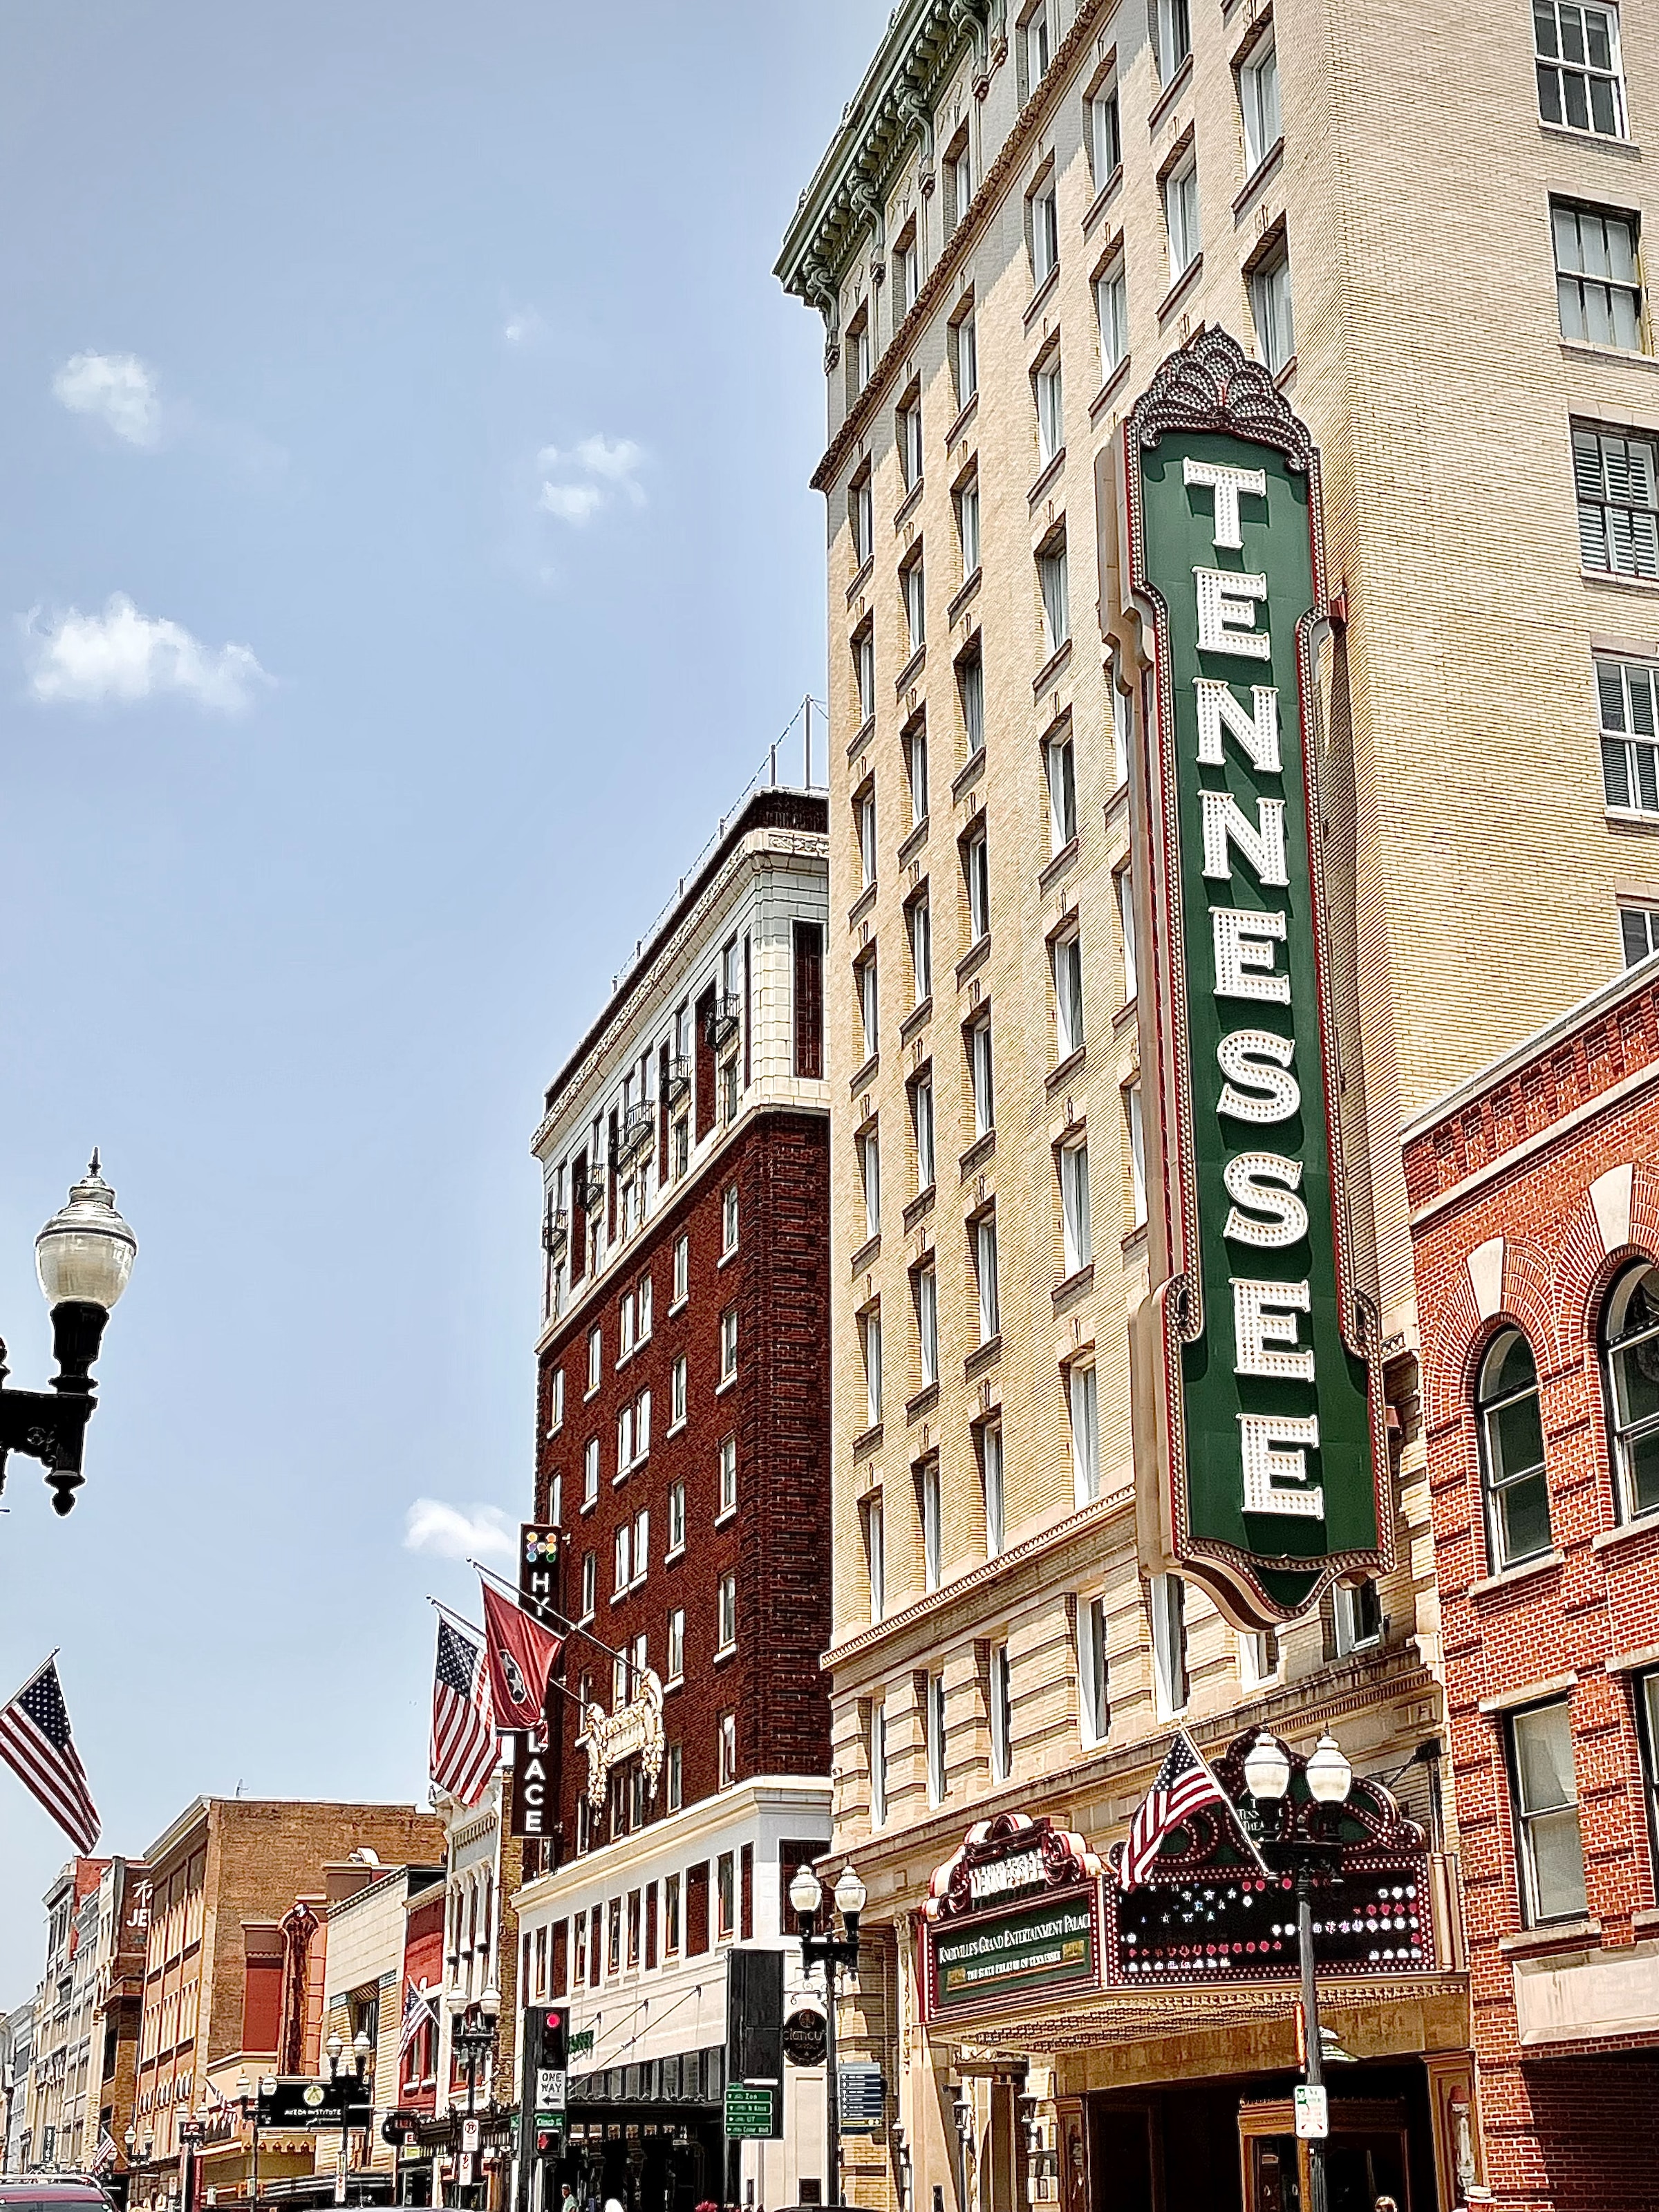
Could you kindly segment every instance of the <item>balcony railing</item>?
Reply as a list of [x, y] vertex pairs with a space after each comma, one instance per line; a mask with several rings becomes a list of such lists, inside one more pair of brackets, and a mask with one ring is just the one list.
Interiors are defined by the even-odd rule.
[[618, 1161], [630, 1164], [651, 1150], [654, 1143], [654, 1114], [649, 1105], [640, 1105], [631, 1109], [618, 1139]]
[[549, 1208], [544, 1218], [543, 1234], [544, 1249], [555, 1260], [566, 1250], [568, 1239], [568, 1215], [565, 1208]]
[[723, 994], [716, 997], [712, 1009], [706, 1018], [705, 1031], [706, 1042], [710, 1049], [717, 1052], [735, 1040], [739, 1028], [739, 1004], [735, 995]]

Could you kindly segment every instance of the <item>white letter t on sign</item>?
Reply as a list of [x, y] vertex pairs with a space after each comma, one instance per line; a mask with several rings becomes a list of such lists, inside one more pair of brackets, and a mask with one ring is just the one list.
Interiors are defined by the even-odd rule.
[[1213, 544], [1217, 549], [1243, 550], [1238, 501], [1242, 490], [1265, 496], [1267, 479], [1263, 470], [1239, 468], [1207, 463], [1188, 457], [1183, 461], [1183, 483], [1212, 489], [1214, 495]]

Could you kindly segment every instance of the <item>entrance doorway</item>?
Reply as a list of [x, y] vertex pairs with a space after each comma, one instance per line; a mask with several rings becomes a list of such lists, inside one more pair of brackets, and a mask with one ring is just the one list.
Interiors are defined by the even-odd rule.
[[[1328, 2212], [1373, 2212], [1379, 2197], [1391, 2197], [1401, 2212], [1413, 2212], [1407, 2118], [1404, 2104], [1370, 2100], [1332, 2101], [1325, 2160]], [[1237, 2118], [1245, 2212], [1304, 2212], [1309, 2203], [1309, 2146], [1294, 2135], [1293, 2105], [1286, 2100], [1242, 2106]]]

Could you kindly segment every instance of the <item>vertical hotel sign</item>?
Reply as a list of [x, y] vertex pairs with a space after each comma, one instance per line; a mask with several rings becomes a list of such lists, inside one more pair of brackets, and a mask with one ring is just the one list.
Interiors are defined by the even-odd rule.
[[1314, 652], [1326, 605], [1317, 453], [1267, 373], [1221, 331], [1209, 331], [1166, 362], [1121, 431], [1128, 588], [1153, 641], [1136, 788], [1141, 912], [1151, 923], [1141, 975], [1140, 1049], [1152, 1221], [1152, 1290], [1134, 1328], [1138, 1437], [1158, 1467], [1158, 1552], [1206, 1586], [1241, 1626], [1268, 1626], [1303, 1613], [1329, 1582], [1389, 1564], [1377, 1471], [1386, 1466], [1376, 1310], [1355, 1290], [1334, 1094], [1334, 1031], [1318, 836]]

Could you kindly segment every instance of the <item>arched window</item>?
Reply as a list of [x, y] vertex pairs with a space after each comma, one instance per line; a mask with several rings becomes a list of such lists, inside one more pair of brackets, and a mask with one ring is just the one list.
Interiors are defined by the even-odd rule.
[[1480, 1370], [1477, 1398], [1489, 1555], [1493, 1572], [1548, 1553], [1552, 1541], [1536, 1368], [1529, 1344], [1513, 1328], [1500, 1335], [1487, 1352]]
[[1603, 1317], [1603, 1346], [1618, 1509], [1622, 1518], [1631, 1518], [1659, 1507], [1659, 1269], [1644, 1265], [1630, 1270], [1615, 1285]]

